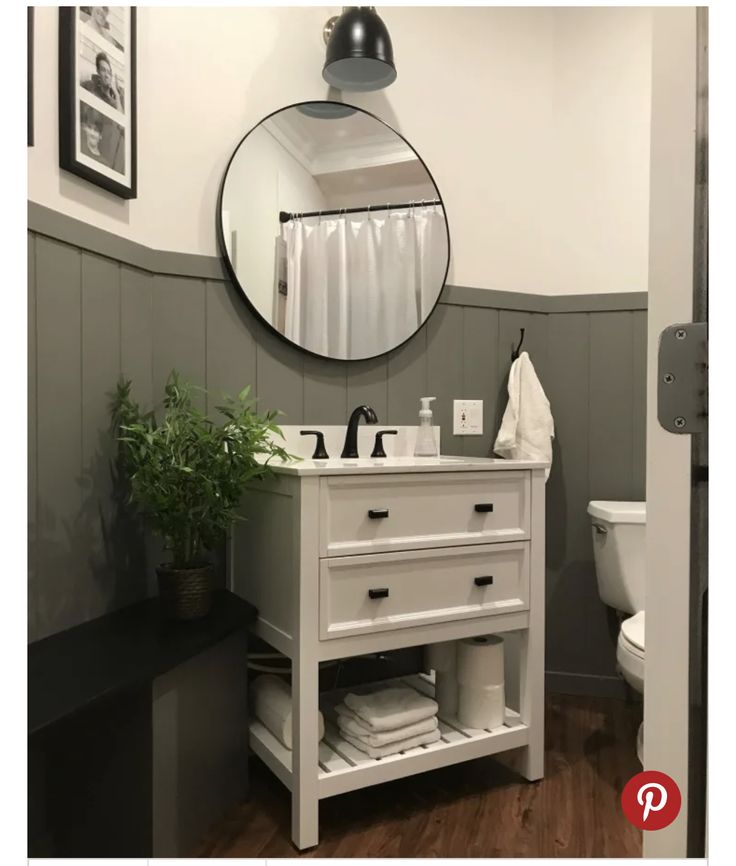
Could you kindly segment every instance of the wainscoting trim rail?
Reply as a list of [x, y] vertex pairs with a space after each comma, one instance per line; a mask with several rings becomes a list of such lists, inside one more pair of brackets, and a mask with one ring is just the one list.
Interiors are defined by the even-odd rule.
[[204, 279], [226, 280], [227, 276], [220, 258], [208, 256], [157, 250], [121, 237], [33, 202], [28, 201], [28, 227], [31, 231], [154, 274], [190, 277]]
[[[34, 202], [28, 200], [28, 228], [32, 231], [154, 274], [190, 277], [199, 279], [228, 280], [224, 265], [219, 257], [158, 250], [118, 236]], [[647, 292], [597, 293], [553, 296], [450, 285], [446, 285], [440, 300], [441, 304], [543, 313], [594, 312], [639, 310], [647, 310]]]
[[453, 305], [544, 313], [600, 312], [646, 310], [648, 297], [646, 292], [593, 293], [568, 295], [546, 295], [451, 285], [447, 285], [439, 302]]

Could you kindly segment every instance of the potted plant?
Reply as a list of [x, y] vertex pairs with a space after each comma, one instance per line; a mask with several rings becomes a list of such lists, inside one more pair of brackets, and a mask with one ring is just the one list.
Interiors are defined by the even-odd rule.
[[282, 433], [275, 423], [278, 411], [257, 414], [247, 386], [236, 398], [224, 397], [223, 405], [216, 407], [224, 418], [220, 424], [213, 422], [195, 404], [193, 391], [205, 395], [206, 391], [180, 379], [176, 371], [172, 371], [165, 387], [162, 416], [159, 423], [153, 411], [144, 413], [131, 397], [131, 382], [125, 379], [118, 384], [113, 406], [113, 416], [119, 448], [119, 465], [129, 484], [129, 498], [165, 543], [172, 560], [157, 567], [160, 600], [165, 614], [174, 619], [196, 619], [206, 615], [210, 608], [213, 574], [207, 554], [224, 539], [233, 521], [239, 519], [237, 509], [246, 483], [272, 473], [269, 462], [273, 457], [287, 460], [291, 457], [274, 439]]

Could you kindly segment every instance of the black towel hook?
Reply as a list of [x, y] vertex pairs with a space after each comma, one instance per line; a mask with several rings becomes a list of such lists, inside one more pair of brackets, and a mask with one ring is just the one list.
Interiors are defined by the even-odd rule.
[[518, 346], [512, 350], [511, 358], [512, 362], [518, 359], [521, 348], [524, 341], [525, 329], [520, 327], [520, 340]]

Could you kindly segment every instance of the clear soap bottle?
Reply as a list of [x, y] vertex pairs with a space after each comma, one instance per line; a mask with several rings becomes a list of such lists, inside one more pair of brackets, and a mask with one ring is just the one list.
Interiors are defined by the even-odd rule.
[[422, 397], [420, 400], [421, 407], [419, 413], [419, 425], [417, 433], [414, 456], [421, 457], [431, 457], [438, 456], [438, 450], [433, 429], [433, 414], [430, 405], [436, 398], [434, 397]]

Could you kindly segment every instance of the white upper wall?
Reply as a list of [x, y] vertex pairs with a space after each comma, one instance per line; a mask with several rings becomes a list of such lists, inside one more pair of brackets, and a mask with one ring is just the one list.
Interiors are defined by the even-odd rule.
[[[512, 291], [558, 294], [647, 290], [651, 12], [643, 8], [380, 7], [394, 42], [398, 81], [384, 92], [345, 95], [345, 100], [374, 112], [408, 138], [429, 166], [445, 202], [452, 240], [451, 283]], [[220, 180], [229, 156], [244, 133], [275, 108], [297, 101], [333, 97], [320, 75], [324, 57], [322, 25], [338, 7], [138, 7], [138, 199], [126, 202], [58, 169], [57, 8], [36, 7], [35, 147], [29, 149], [29, 199], [156, 249], [217, 255], [214, 211]]]

